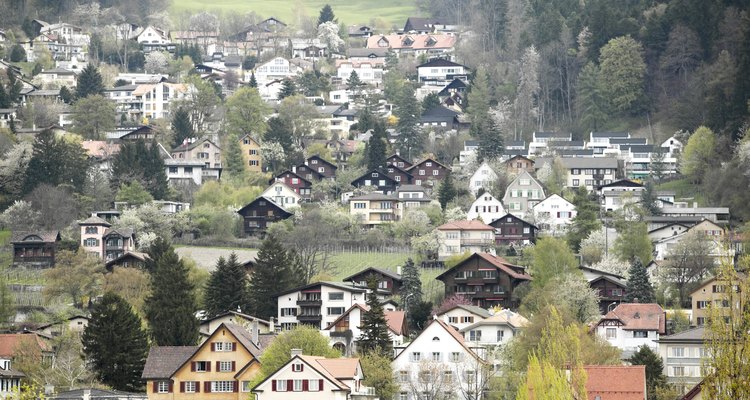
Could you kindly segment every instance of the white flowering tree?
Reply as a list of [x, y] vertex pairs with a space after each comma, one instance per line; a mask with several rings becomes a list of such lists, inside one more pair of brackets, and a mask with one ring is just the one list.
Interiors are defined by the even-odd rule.
[[317, 38], [319, 40], [327, 45], [330, 52], [339, 51], [344, 47], [344, 41], [340, 38], [339, 33], [339, 26], [335, 23], [330, 21], [322, 23], [318, 27], [318, 34]]

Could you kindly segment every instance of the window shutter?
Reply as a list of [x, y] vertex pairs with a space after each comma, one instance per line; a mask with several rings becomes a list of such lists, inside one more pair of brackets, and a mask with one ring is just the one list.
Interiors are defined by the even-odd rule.
[[195, 382], [195, 389], [196, 393], [200, 393], [201, 389], [200, 384], [200, 382]]
[[211, 363], [212, 362], [208, 361], [206, 363], [206, 372], [211, 372]]
[[287, 382], [287, 391], [292, 392], [293, 390], [293, 385], [294, 381], [292, 379], [288, 379]]
[[276, 387], [277, 381], [275, 380], [273, 380], [271, 381], [272, 385], [272, 391], [276, 392]]
[[299, 366], [300, 370], [300, 372], [304, 371], [304, 364], [300, 364]]
[[319, 379], [319, 384], [318, 389], [319, 391], [323, 391], [323, 379]]
[[211, 344], [211, 351], [214, 352], [216, 351], [216, 346], [214, 345], [216, 345], [213, 341]]
[[216, 369], [217, 373], [219, 371], [221, 371], [220, 365], [220, 361], [216, 361]]
[[154, 380], [152, 389], [154, 393], [158, 393], [158, 383], [159, 382], [155, 381]]
[[179, 388], [180, 393], [184, 393], [185, 391], [185, 382], [180, 382], [180, 390]]
[[302, 390], [306, 392], [309, 391], [309, 380], [305, 379], [304, 381], [303, 379], [303, 386]]
[[168, 392], [171, 393], [173, 392], [173, 381], [170, 380], [168, 384]]
[[191, 372], [195, 372], [196, 370], [196, 362], [191, 362]]
[[236, 351], [237, 344], [236, 342], [232, 342], [232, 351]]
[[233, 361], [231, 363], [231, 371], [234, 372], [236, 368], [236, 363], [237, 362]]
[[237, 393], [239, 388], [239, 382], [237, 381], [233, 382], [232, 381], [233, 391], [233, 392]]
[[204, 392], [206, 393], [210, 393], [211, 391], [211, 383], [210, 381], [206, 381], [205, 383], [204, 381]]

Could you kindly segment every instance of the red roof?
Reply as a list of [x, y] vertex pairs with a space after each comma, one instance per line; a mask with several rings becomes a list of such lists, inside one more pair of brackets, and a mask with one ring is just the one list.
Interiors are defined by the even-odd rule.
[[18, 333], [15, 334], [0, 334], [0, 357], [7, 358], [12, 358], [20, 347], [26, 347], [30, 345], [33, 345], [41, 351], [47, 352], [52, 350], [37, 334], [33, 333], [24, 334]]
[[602, 320], [619, 320], [624, 324], [623, 329], [628, 330], [654, 330], [661, 334], [665, 333], [666, 318], [664, 310], [657, 304], [653, 303], [649, 304], [628, 304], [624, 303], [619, 305], [603, 317]]
[[476, 220], [460, 220], [458, 221], [453, 221], [442, 225], [437, 228], [439, 230], [481, 230], [494, 231], [494, 227], [484, 224], [483, 222]]
[[518, 279], [522, 279], [531, 280], [531, 276], [523, 272], [520, 273], [515, 270], [521, 268], [510, 263], [506, 260], [501, 257], [498, 257], [488, 253], [474, 253], [478, 256], [489, 262], [509, 275], [514, 278]]
[[631, 366], [583, 366], [587, 375], [586, 388], [588, 400], [595, 400], [599, 395], [601, 399], [612, 400], [645, 400], [646, 396], [646, 387], [645, 366], [641, 365]]

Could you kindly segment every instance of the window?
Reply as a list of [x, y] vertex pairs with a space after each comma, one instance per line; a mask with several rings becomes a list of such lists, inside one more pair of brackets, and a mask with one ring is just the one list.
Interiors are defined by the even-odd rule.
[[296, 316], [297, 314], [297, 308], [282, 308], [281, 311], [280, 316], [284, 317], [285, 316]]
[[87, 247], [95, 247], [99, 245], [99, 240], [94, 238], [89, 238], [84, 241], [84, 246]]
[[580, 173], [580, 169], [572, 169], [572, 170], [571, 174], [574, 175], [579, 175]]
[[296, 363], [292, 364], [292, 371], [295, 372], [302, 372], [303, 370], [303, 364], [299, 363]]
[[425, 170], [421, 169], [419, 171], [419, 175], [424, 176], [425, 174]]
[[328, 294], [328, 299], [331, 300], [343, 300], [344, 298], [344, 293], [342, 292], [332, 292]]
[[280, 392], [284, 392], [287, 391], [287, 380], [281, 379], [277, 380], [276, 381], [276, 391]]
[[185, 167], [184, 169], [184, 173], [187, 174], [192, 174], [193, 170], [193, 168], [191, 167]]
[[234, 381], [212, 381], [211, 384], [211, 392], [233, 392], [234, 390]]
[[633, 337], [636, 338], [647, 338], [648, 336], [648, 331], [642, 330], [635, 330], [637, 331], [633, 331]]
[[293, 391], [298, 392], [302, 391], [303, 389], [303, 380], [299, 379], [295, 379], [293, 382]]
[[315, 392], [320, 391], [321, 389], [319, 380], [315, 379], [308, 381], [308, 391]]
[[355, 202], [354, 204], [354, 208], [357, 209], [365, 209], [366, 207], [366, 203], [364, 202]]
[[469, 338], [470, 341], [480, 341], [481, 339], [481, 335], [482, 331], [480, 330], [472, 330], [468, 333], [470, 333]]
[[257, 160], [249, 160], [249, 165], [252, 166], [259, 166], [259, 161]]
[[469, 385], [473, 385], [475, 381], [475, 371], [471, 371], [471, 370], [465, 372], [466, 376], [466, 383]]
[[458, 323], [458, 317], [452, 316], [454, 317], [449, 317], [449, 321], [447, 322], [452, 323]]
[[472, 316], [465, 316], [461, 317], [461, 323], [468, 323], [470, 324], [474, 322], [474, 317]]
[[292, 184], [299, 184], [299, 179], [297, 178], [292, 178], [291, 180]]
[[502, 342], [504, 337], [504, 330], [498, 330], [497, 332], [497, 336], [496, 341], [498, 342]]
[[677, 377], [681, 377], [685, 376], [685, 367], [681, 366], [676, 366], [671, 368], [673, 369], [672, 373], [673, 372], [672, 376]]
[[258, 154], [258, 150], [256, 149], [250, 149], [249, 151], [249, 155], [256, 155]]
[[241, 385], [242, 392], [250, 392], [252, 388], [251, 383], [253, 381], [243, 381], [242, 380]]
[[442, 356], [440, 352], [432, 352], [431, 359], [436, 362], [441, 362], [442, 360]]
[[417, 362], [421, 361], [421, 353], [419, 352], [412, 352], [411, 355], [411, 361], [413, 362]]
[[327, 315], [340, 315], [344, 313], [344, 307], [328, 307], [327, 310]]
[[226, 351], [233, 351], [234, 347], [232, 342], [214, 342], [214, 351], [219, 351], [217, 352]]
[[606, 328], [606, 339], [615, 339], [617, 335], [616, 334], [616, 328]]
[[439, 170], [433, 170], [433, 176], [438, 176], [439, 174]]
[[157, 393], [169, 393], [169, 388], [170, 382], [168, 381], [159, 381], [157, 387]]
[[672, 352], [671, 353], [672, 357], [684, 357], [685, 355], [684, 348], [682, 347], [673, 347], [671, 348]]
[[623, 296], [623, 290], [621, 289], [613, 289], [611, 290], [612, 296], [616, 296], [620, 297]]
[[573, 179], [572, 184], [572, 186], [577, 187], [581, 184], [580, 183], [578, 179]]
[[705, 324], [705, 317], [697, 317], [696, 324], [699, 326], [701, 326]]
[[400, 392], [402, 393], [399, 393], [399, 400], [408, 400], [408, 393], [404, 392]]
[[194, 368], [196, 372], [206, 372], [210, 371], [210, 363], [206, 361], [198, 361], [194, 362]]
[[408, 382], [408, 372], [406, 371], [399, 371], [399, 382], [405, 383]]
[[233, 371], [233, 368], [232, 361], [220, 361], [218, 362], [219, 366], [219, 372], [229, 372]]
[[184, 391], [187, 393], [194, 393], [196, 392], [197, 382], [193, 381], [188, 381], [184, 382]]
[[97, 234], [98, 232], [98, 228], [96, 227], [86, 227], [85, 229], [85, 233], [88, 234]]
[[461, 359], [461, 353], [457, 352], [451, 352], [449, 358], [450, 361], [453, 362], [459, 362]]

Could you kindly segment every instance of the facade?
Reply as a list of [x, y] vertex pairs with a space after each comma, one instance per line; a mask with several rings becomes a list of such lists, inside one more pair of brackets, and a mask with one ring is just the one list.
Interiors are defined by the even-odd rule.
[[489, 224], [505, 215], [506, 213], [502, 203], [491, 194], [489, 192], [485, 192], [474, 201], [467, 213], [467, 219], [470, 220], [481, 219], [482, 222]]
[[[20, 388], [21, 380], [26, 377], [24, 373], [14, 368], [15, 364], [18, 360], [19, 356], [18, 352], [22, 349], [34, 351], [38, 349], [41, 354], [42, 361], [48, 362], [52, 362], [54, 355], [52, 348], [36, 333], [14, 333], [12, 334], [0, 334], [0, 399], [5, 399], [10, 397], [16, 388]], [[11, 398], [16, 398], [17, 394]]]
[[393, 154], [387, 158], [387, 165], [392, 165], [397, 167], [403, 170], [408, 170], [414, 164], [398, 154]]
[[579, 268], [583, 273], [591, 288], [596, 291], [599, 299], [599, 308], [602, 315], [606, 314], [615, 306], [623, 302], [627, 291], [627, 286], [625, 277], [612, 273], [598, 270], [593, 268], [581, 266]]
[[439, 259], [444, 259], [452, 255], [468, 252], [474, 253], [479, 252], [494, 252], [494, 228], [481, 222], [476, 220], [470, 221], [455, 221], [444, 224], [437, 228], [441, 241], [440, 247], [438, 253]]
[[[715, 276], [703, 282], [696, 290], [690, 293], [692, 308], [692, 325], [697, 326], [704, 326], [709, 315], [708, 307], [714, 307], [727, 308], [730, 306], [725, 295], [727, 289]], [[741, 275], [745, 280], [744, 275]], [[738, 290], [736, 287], [734, 290]]]
[[628, 180], [620, 180], [605, 185], [599, 186], [598, 190], [603, 206], [606, 211], [616, 211], [621, 209], [626, 205], [640, 202], [642, 193], [645, 189], [642, 184]]
[[511, 174], [516, 175], [524, 171], [531, 173], [535, 172], [534, 166], [535, 162], [532, 160], [522, 155], [518, 154], [505, 161], [507, 171]]
[[399, 294], [402, 283], [402, 279], [400, 273], [398, 273], [374, 267], [369, 267], [343, 279], [344, 282], [351, 282], [353, 285], [365, 288], [367, 287], [367, 280], [370, 275], [376, 276], [378, 281], [378, 288], [389, 293], [391, 296]]
[[287, 209], [298, 207], [302, 201], [302, 197], [289, 186], [280, 180], [272, 183], [269, 187], [265, 189], [261, 196], [272, 200], [277, 204]]
[[170, 106], [171, 102], [185, 99], [189, 94], [189, 89], [187, 85], [165, 82], [158, 82], [160, 83], [139, 85], [131, 92], [132, 102], [137, 108], [131, 109], [131, 120], [139, 120], [144, 117], [150, 119], [170, 119]]
[[387, 195], [393, 193], [398, 185], [398, 182], [388, 176], [388, 174], [384, 171], [379, 169], [375, 169], [367, 172], [363, 175], [357, 178], [350, 183], [356, 188], [367, 187], [371, 187], [377, 191]]
[[640, 346], [645, 345], [657, 351], [656, 341], [666, 332], [666, 315], [663, 309], [657, 304], [628, 304], [622, 303], [602, 317], [595, 327], [596, 334], [609, 343], [623, 351], [622, 355], [623, 359], [629, 358]]
[[502, 217], [488, 224], [493, 227], [495, 231], [495, 240], [497, 244], [506, 245], [514, 245], [516, 244], [523, 245], [535, 243], [539, 228], [536, 226], [512, 214], [507, 214]]
[[[358, 341], [361, 336], [361, 328], [363, 314], [370, 309], [365, 305], [355, 304], [346, 311], [322, 332], [330, 337], [330, 342], [332, 347], [340, 350], [343, 355], [348, 356], [356, 353]], [[407, 326], [405, 312], [399, 311], [384, 310], [388, 330], [392, 345], [396, 347], [403, 345], [407, 333], [406, 330]]]
[[271, 199], [262, 196], [257, 198], [241, 209], [237, 211], [243, 218], [243, 229], [245, 234], [251, 236], [263, 234], [270, 223], [280, 221], [291, 217], [293, 214]]
[[170, 159], [164, 159], [167, 181], [172, 185], [202, 185], [204, 176], [205, 162], [198, 160]]
[[466, 66], [444, 59], [439, 58], [431, 60], [416, 67], [417, 71], [418, 81], [423, 84], [444, 86], [452, 81], [456, 78], [466, 78], [468, 72]]
[[492, 315], [489, 311], [479, 306], [459, 304], [448, 309], [437, 315], [437, 318], [445, 322], [459, 331], [466, 327], [488, 318]]
[[[287, 59], [280, 57], [276, 57], [263, 64], [256, 67], [254, 71], [255, 77], [258, 84], [259, 88], [263, 85], [265, 85], [273, 81], [280, 81], [286, 78], [290, 78], [297, 75], [297, 67], [289, 62]], [[246, 81], [250, 81], [250, 76], [245, 76]]]
[[350, 214], [356, 217], [359, 223], [369, 227], [399, 220], [401, 216], [401, 211], [398, 206], [399, 202], [394, 196], [375, 192], [363, 195], [349, 198], [350, 210]]
[[248, 134], [240, 138], [240, 147], [247, 170], [251, 172], [262, 172], [263, 170], [261, 151], [260, 144]]
[[13, 231], [10, 242], [13, 247], [13, 266], [24, 266], [34, 268], [49, 268], [54, 266], [57, 243], [61, 240], [59, 231], [41, 231], [37, 232], [21, 231]]
[[483, 162], [469, 179], [469, 190], [476, 196], [480, 188], [482, 188], [486, 191], [490, 190], [497, 180], [498, 177], [496, 172], [485, 162]]
[[392, 178], [399, 185], [410, 185], [413, 181], [413, 175], [407, 172], [401, 168], [394, 165], [389, 165], [384, 169], [387, 173], [388, 177]]
[[413, 183], [417, 185], [424, 186], [428, 188], [436, 188], [438, 183], [442, 181], [451, 170], [450, 168], [438, 162], [431, 158], [427, 158], [418, 162], [405, 170], [414, 177]]
[[703, 377], [702, 368], [702, 360], [708, 355], [707, 350], [704, 346], [704, 327], [696, 327], [683, 332], [661, 337], [658, 341], [658, 352], [662, 359], [664, 366], [663, 374], [667, 377], [667, 382], [681, 388], [683, 393], [702, 381]]
[[531, 276], [526, 272], [524, 267], [513, 265], [502, 258], [485, 253], [474, 253], [467, 259], [435, 278], [445, 283], [445, 298], [449, 297], [455, 294], [460, 294], [469, 298], [472, 304], [484, 308], [499, 306], [506, 308], [516, 308], [519, 302], [513, 292], [519, 284], [531, 281]]
[[[396, 190], [394, 194], [398, 201], [398, 205], [401, 210], [402, 216], [409, 210], [425, 206], [431, 203], [432, 199], [427, 194], [424, 188], [420, 186], [407, 184], [401, 184]], [[392, 166], [387, 168], [392, 168]]]
[[81, 246], [84, 251], [91, 254], [95, 254], [98, 258], [103, 258], [103, 249], [102, 238], [105, 232], [111, 225], [110, 223], [94, 215], [83, 221], [79, 222], [81, 237]]
[[390, 49], [399, 55], [406, 54], [417, 56], [424, 54], [431, 55], [438, 55], [452, 53], [457, 37], [450, 35], [407, 34], [406, 34], [407, 35], [373, 35], [367, 39], [367, 48], [372, 49]]
[[296, 173], [296, 167], [293, 167], [291, 171], [287, 170], [277, 175], [269, 181], [269, 185], [275, 182], [282, 182], [292, 189], [301, 196], [305, 202], [311, 198], [312, 181], [308, 180]]
[[257, 335], [235, 324], [225, 323], [219, 326], [200, 346], [155, 346], [151, 348], [141, 377], [146, 383], [146, 391], [149, 400], [168, 399], [188, 399], [203, 398], [240, 400], [249, 397], [250, 383], [260, 369], [259, 357], [262, 352], [258, 345]]
[[77, 315], [62, 321], [39, 327], [37, 331], [49, 337], [54, 337], [59, 336], [65, 333], [72, 333], [80, 336], [88, 325], [89, 319], [88, 317], [81, 315]]
[[105, 231], [101, 238], [102, 248], [102, 258], [106, 261], [112, 261], [126, 254], [127, 253], [135, 250], [135, 233], [133, 229], [125, 228], [112, 229], [110, 228]]
[[348, 80], [353, 72], [356, 73], [361, 82], [375, 86], [379, 86], [382, 84], [384, 71], [383, 70], [382, 65], [375, 65], [369, 62], [346, 62], [339, 64], [336, 76], [344, 82]]
[[207, 137], [197, 139], [188, 139], [188, 142], [181, 145], [176, 148], [171, 150], [171, 158], [177, 160], [182, 160], [199, 161], [204, 163], [203, 176], [204, 179], [211, 178], [219, 179], [222, 171], [222, 163], [221, 148]]
[[576, 215], [576, 209], [574, 205], [557, 194], [553, 194], [534, 206], [533, 213], [535, 224], [542, 231], [547, 232], [555, 236], [563, 236], [567, 231], [568, 227], [572, 222]]
[[567, 188], [577, 188], [583, 185], [589, 192], [599, 186], [608, 184], [616, 180], [619, 167], [617, 159], [608, 157], [599, 158], [577, 157], [565, 157], [560, 160], [568, 172]]
[[326, 160], [318, 155], [314, 155], [309, 157], [305, 161], [305, 165], [314, 170], [323, 177], [328, 178], [335, 178], [338, 167], [332, 163]]
[[496, 312], [490, 316], [460, 329], [461, 333], [465, 339], [475, 345], [488, 346], [501, 346], [506, 344], [525, 327], [529, 324], [529, 321], [521, 315], [507, 309]]
[[502, 201], [506, 207], [508, 212], [520, 218], [524, 218], [526, 214], [532, 212], [533, 207], [545, 198], [544, 188], [533, 176], [526, 171], [522, 171], [508, 186]]

